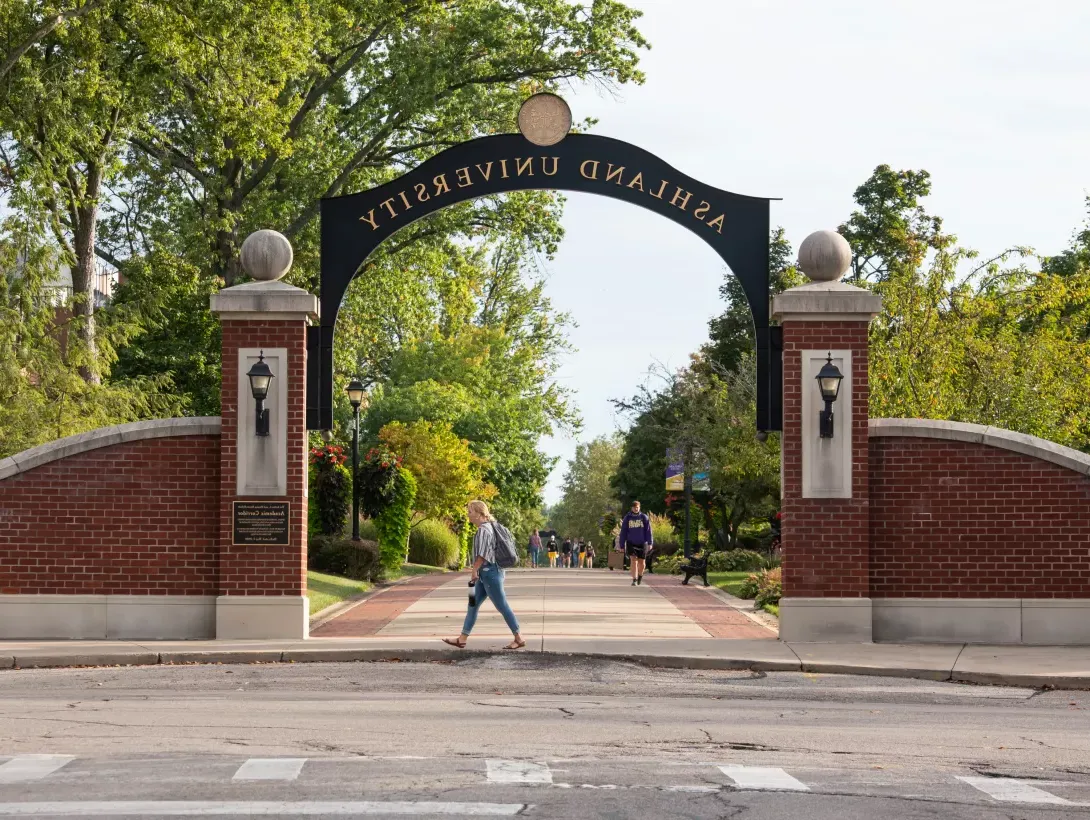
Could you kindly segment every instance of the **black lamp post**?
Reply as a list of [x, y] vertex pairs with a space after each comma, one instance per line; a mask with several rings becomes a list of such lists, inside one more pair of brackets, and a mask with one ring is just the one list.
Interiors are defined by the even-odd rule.
[[837, 366], [832, 363], [830, 352], [825, 363], [816, 377], [825, 407], [819, 414], [819, 434], [821, 438], [832, 438], [834, 434], [834, 420], [832, 404], [836, 401], [843, 376]]
[[265, 437], [269, 436], [269, 410], [264, 407], [264, 403], [268, 396], [271, 381], [274, 377], [272, 371], [265, 362], [262, 350], [259, 355], [259, 361], [253, 365], [247, 373], [250, 383], [252, 394], [256, 402], [256, 417], [255, 432], [257, 436]]
[[364, 404], [366, 396], [365, 388], [358, 379], [354, 379], [346, 388], [354, 413], [353, 450], [352, 487], [353, 506], [352, 511], [352, 538], [355, 542], [360, 540], [359, 529], [358, 461], [359, 445], [360, 407]]

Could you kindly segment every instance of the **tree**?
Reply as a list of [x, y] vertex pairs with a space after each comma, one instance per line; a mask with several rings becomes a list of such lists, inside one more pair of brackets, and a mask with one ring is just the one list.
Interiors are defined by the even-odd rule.
[[562, 497], [551, 517], [552, 526], [568, 536], [593, 540], [598, 538], [603, 515], [607, 513], [617, 514], [619, 508], [610, 480], [619, 465], [623, 445], [620, 435], [601, 436], [577, 446], [574, 458], [569, 461], [562, 485]]
[[384, 426], [379, 432], [379, 439], [402, 458], [402, 463], [413, 475], [417, 483], [413, 527], [427, 519], [456, 520], [469, 501], [477, 498], [488, 500], [495, 495], [496, 489], [482, 480], [486, 462], [470, 450], [468, 442], [454, 434], [449, 424], [442, 422], [417, 421], [407, 424], [395, 421]]

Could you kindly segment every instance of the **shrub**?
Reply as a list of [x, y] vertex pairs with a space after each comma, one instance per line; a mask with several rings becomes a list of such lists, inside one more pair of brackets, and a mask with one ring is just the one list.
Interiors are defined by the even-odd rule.
[[686, 561], [681, 551], [655, 561], [654, 565], [653, 574], [666, 575], [681, 574], [680, 566]]
[[651, 523], [653, 542], [657, 548], [662, 549], [668, 547], [677, 547], [680, 543], [672, 525], [666, 517], [653, 514], [649, 515]]
[[738, 597], [745, 599], [753, 599], [757, 594], [759, 587], [759, 579], [757, 574], [751, 574], [745, 579], [739, 587], [737, 593]]
[[352, 487], [351, 473], [344, 464], [346, 458], [341, 447], [332, 445], [310, 449], [308, 515], [308, 531], [313, 535], [343, 535], [349, 519]]
[[732, 571], [758, 570], [764, 568], [764, 557], [760, 554], [750, 550], [734, 549], [729, 551], [712, 553], [709, 559], [708, 570], [717, 572]]
[[359, 527], [360, 537], [363, 539], [377, 542], [379, 539], [377, 529], [373, 520], [369, 519], [361, 519]]
[[472, 546], [473, 528], [469, 521], [468, 516], [465, 510], [461, 510], [455, 517], [454, 522], [454, 530], [459, 540], [459, 558], [456, 569], [464, 569], [470, 562], [470, 554]]
[[379, 537], [380, 557], [383, 568], [388, 572], [396, 572], [406, 560], [408, 551], [408, 543], [410, 524], [416, 492], [416, 480], [408, 470], [396, 466], [392, 490], [388, 497], [388, 502], [378, 515], [373, 517], [376, 530]]
[[376, 542], [363, 540], [357, 542], [350, 539], [333, 536], [315, 536], [308, 544], [308, 568], [352, 579], [377, 582], [382, 580], [384, 576], [383, 568], [379, 560], [379, 546]]
[[401, 458], [382, 445], [369, 450], [361, 461], [357, 476], [359, 487], [360, 506], [364, 514], [373, 519], [377, 518], [393, 500], [397, 488], [399, 471], [401, 467]]
[[459, 538], [448, 529], [442, 522], [433, 519], [429, 519], [421, 522], [411, 529], [409, 537], [409, 562], [437, 567], [458, 568], [460, 559], [461, 546]]
[[762, 571], [758, 577], [758, 588], [755, 598], [756, 607], [762, 607], [768, 604], [778, 604], [782, 594], [782, 572], [780, 568]]

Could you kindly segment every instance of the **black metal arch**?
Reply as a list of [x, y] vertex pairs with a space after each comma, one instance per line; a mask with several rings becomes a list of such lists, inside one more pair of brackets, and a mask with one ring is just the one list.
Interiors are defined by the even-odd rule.
[[743, 196], [709, 186], [681, 173], [653, 154], [625, 142], [597, 135], [571, 134], [555, 146], [539, 147], [517, 133], [474, 139], [445, 150], [399, 178], [368, 191], [321, 200], [321, 325], [308, 328], [307, 428], [331, 429], [333, 421], [333, 347], [336, 318], [345, 292], [366, 259], [379, 244], [406, 225], [440, 209], [477, 197], [520, 190], [551, 189], [599, 194], [645, 207], [690, 229], [714, 249], [741, 282], [753, 316], [757, 351], [757, 429], [782, 430], [782, 369], [779, 328], [769, 327], [769, 199]]

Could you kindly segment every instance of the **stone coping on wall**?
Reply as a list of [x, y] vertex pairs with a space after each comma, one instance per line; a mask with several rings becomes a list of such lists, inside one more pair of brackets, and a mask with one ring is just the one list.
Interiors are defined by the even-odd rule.
[[1090, 476], [1090, 455], [1035, 436], [990, 426], [952, 421], [924, 419], [881, 418], [869, 420], [869, 436], [874, 437], [898, 437], [938, 439], [982, 444], [1034, 457], [1072, 470], [1081, 474]]
[[55, 440], [21, 452], [0, 460], [0, 481], [60, 459], [97, 449], [123, 443], [149, 439], [186, 436], [221, 435], [221, 417], [189, 417], [148, 420], [101, 428]]

